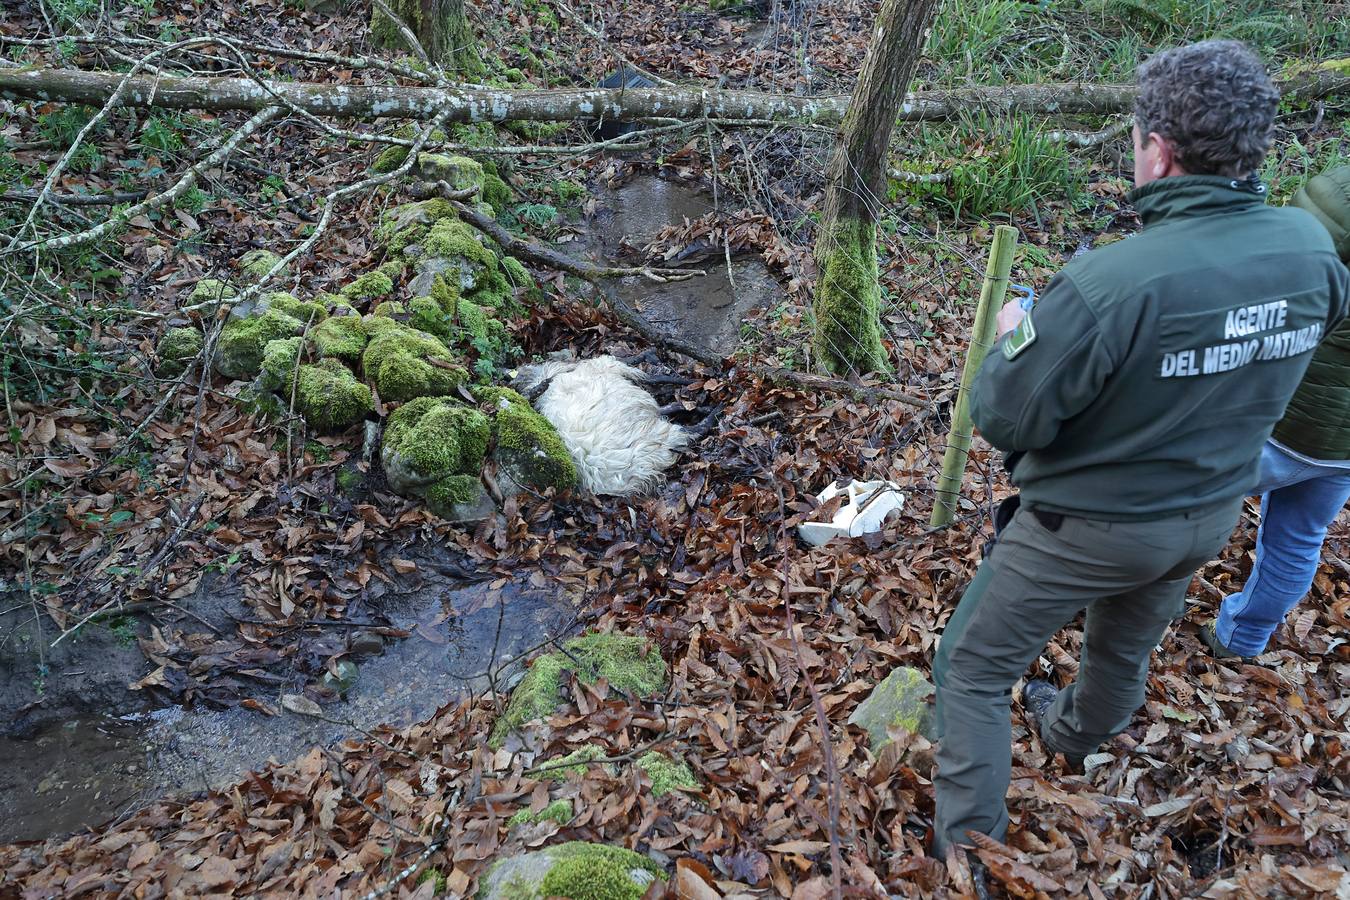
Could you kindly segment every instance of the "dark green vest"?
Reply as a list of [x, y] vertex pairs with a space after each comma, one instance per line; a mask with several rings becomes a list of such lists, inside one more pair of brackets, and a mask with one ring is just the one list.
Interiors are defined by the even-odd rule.
[[[1295, 451], [1313, 458], [1338, 461], [1350, 459], [1350, 318], [1321, 341], [1304, 377], [1272, 435], [1275, 440]], [[1341, 259], [1350, 263], [1350, 165], [1315, 177], [1295, 196], [1293, 204], [1311, 212], [1330, 232]]]

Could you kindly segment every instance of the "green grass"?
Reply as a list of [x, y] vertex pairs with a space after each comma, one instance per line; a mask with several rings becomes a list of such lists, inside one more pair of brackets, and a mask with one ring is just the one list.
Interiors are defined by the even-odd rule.
[[1030, 117], [996, 118], [982, 112], [964, 115], [954, 127], [924, 129], [918, 134], [919, 150], [901, 163], [901, 169], [918, 173], [947, 172], [949, 181], [932, 185], [895, 182], [895, 191], [919, 197], [956, 217], [986, 218], [992, 215], [1023, 213], [1044, 200], [1077, 201], [1085, 178], [1065, 145], [1047, 138], [1040, 123]]

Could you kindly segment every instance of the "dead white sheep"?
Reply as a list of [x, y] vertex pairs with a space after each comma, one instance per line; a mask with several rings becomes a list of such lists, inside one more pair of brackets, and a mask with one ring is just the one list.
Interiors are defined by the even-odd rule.
[[555, 427], [576, 465], [581, 488], [595, 494], [622, 496], [647, 493], [658, 485], [680, 452], [690, 443], [691, 433], [663, 417], [656, 400], [644, 387], [646, 374], [608, 354], [582, 361], [567, 353], [545, 362], [522, 367], [513, 382], [514, 388], [531, 399], [536, 409]]

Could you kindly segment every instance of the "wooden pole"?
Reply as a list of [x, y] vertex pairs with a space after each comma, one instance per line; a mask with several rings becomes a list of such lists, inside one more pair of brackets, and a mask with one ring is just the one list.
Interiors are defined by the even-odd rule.
[[954, 518], [964, 471], [972, 438], [969, 394], [971, 385], [993, 341], [997, 312], [1002, 307], [1008, 286], [1013, 257], [1018, 238], [1018, 231], [1013, 226], [999, 225], [995, 231], [954, 411], [930, 525], [936, 527], [949, 525]]

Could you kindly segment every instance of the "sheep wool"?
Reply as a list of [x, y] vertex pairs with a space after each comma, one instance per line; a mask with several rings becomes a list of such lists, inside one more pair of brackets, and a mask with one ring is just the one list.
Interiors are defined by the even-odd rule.
[[691, 437], [684, 429], [664, 418], [655, 399], [642, 386], [645, 374], [609, 355], [583, 360], [561, 358], [522, 368], [513, 384], [524, 394], [547, 382], [547, 387], [534, 402], [535, 408], [556, 428], [575, 463], [582, 488], [594, 494], [621, 496], [645, 493], [656, 487], [681, 450], [687, 446]]

